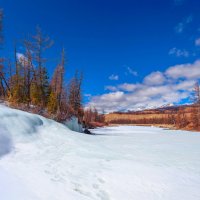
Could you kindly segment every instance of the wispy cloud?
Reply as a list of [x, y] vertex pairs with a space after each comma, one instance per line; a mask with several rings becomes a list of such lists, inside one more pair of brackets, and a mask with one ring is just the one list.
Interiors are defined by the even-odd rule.
[[176, 27], [175, 28], [175, 32], [180, 34], [181, 33], [184, 31], [188, 24], [190, 24], [193, 20], [193, 16], [191, 15], [189, 16], [182, 21], [183, 22], [178, 23]]
[[189, 51], [188, 51], [184, 49], [178, 49], [174, 47], [175, 48], [170, 49], [169, 51], [169, 55], [173, 55], [177, 57], [189, 57], [190, 54]]
[[109, 79], [112, 80], [119, 80], [119, 76], [117, 75], [112, 74], [112, 75], [109, 76]]
[[128, 73], [134, 76], [137, 76], [139, 74], [137, 72], [130, 67], [127, 67], [127, 69]]
[[187, 99], [191, 93], [195, 82], [199, 79], [200, 75], [200, 60], [195, 61], [197, 62], [192, 63], [188, 63], [169, 67], [164, 72], [156, 71], [158, 72], [153, 72], [146, 76], [141, 83], [126, 83], [115, 86], [109, 86], [108, 90], [109, 89], [114, 89], [109, 92], [102, 95], [92, 97], [90, 101], [87, 106], [95, 106], [99, 111], [103, 109], [108, 112], [119, 111], [136, 110], [148, 108], [153, 107], [157, 107], [161, 106], [165, 104], [178, 103], [184, 99]]
[[90, 97], [93, 95], [89, 94], [84, 94], [84, 96], [89, 98]]
[[200, 46], [200, 38], [197, 38], [195, 41], [195, 45], [198, 46]]
[[120, 91], [118, 90], [128, 92], [132, 92], [139, 87], [139, 84], [124, 83], [122, 84], [120, 84], [116, 86], [110, 86], [112, 85], [106, 86], [105, 85], [105, 89], [111, 91]]
[[105, 90], [113, 91], [117, 91], [119, 89], [115, 86], [105, 86]]

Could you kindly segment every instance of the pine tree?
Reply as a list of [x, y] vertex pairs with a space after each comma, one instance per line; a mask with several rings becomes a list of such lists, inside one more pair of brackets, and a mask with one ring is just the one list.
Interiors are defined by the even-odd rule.
[[23, 43], [24, 43], [25, 51], [25, 56], [23, 61], [24, 73], [24, 84], [26, 99], [28, 108], [31, 102], [31, 86], [33, 78], [33, 58], [32, 47], [32, 43], [30, 39], [25, 39]]
[[[61, 61], [56, 68], [54, 72], [50, 86], [51, 90], [48, 105], [48, 110], [54, 111], [55, 112], [60, 115], [63, 111], [62, 107], [63, 107], [66, 102], [66, 98], [64, 98], [65, 94], [64, 89], [64, 80], [65, 62], [65, 52], [63, 48], [61, 56]], [[51, 105], [57, 105], [52, 109], [51, 109]], [[55, 107], [56, 109], [56, 110], [54, 109]]]
[[82, 86], [83, 74], [79, 75], [78, 72], [76, 72], [74, 78], [70, 81], [69, 88], [68, 103], [71, 108], [72, 108], [74, 115], [81, 119], [83, 117], [82, 100]]

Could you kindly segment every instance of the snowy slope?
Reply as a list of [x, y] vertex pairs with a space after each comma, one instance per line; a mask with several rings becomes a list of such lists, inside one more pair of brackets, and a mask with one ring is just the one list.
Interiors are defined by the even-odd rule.
[[200, 134], [181, 131], [173, 131], [149, 127], [117, 127], [103, 128], [95, 130], [96, 136], [86, 135], [70, 131], [65, 126], [37, 115], [30, 114], [0, 106], [0, 199], [5, 200], [117, 200], [175, 200], [179, 199], [188, 200], [200, 200]]

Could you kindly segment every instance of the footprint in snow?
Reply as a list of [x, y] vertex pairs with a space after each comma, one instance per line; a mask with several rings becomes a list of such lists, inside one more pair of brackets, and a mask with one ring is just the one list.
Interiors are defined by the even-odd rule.
[[99, 196], [101, 200], [110, 200], [110, 198], [107, 192], [106, 192], [102, 190], [100, 190], [97, 194], [98, 198]]
[[98, 178], [98, 181], [102, 184], [106, 183], [105, 182], [102, 178]]

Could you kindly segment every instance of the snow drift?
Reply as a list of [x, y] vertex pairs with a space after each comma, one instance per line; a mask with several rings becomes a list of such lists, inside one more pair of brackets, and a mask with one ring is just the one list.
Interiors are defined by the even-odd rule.
[[39, 116], [8, 108], [4, 106], [0, 106], [0, 195], [0, 199], [7, 200], [119, 200], [123, 199], [130, 200], [175, 200], [179, 199], [186, 200], [200, 200], [200, 134], [195, 132], [175, 131], [149, 127], [115, 127], [103, 128], [94, 130], [96, 136], [87, 135], [71, 131], [66, 126], [44, 118]]
[[11, 137], [9, 136], [8, 132], [4, 129], [3, 125], [0, 125], [0, 157], [10, 152], [12, 147]]

